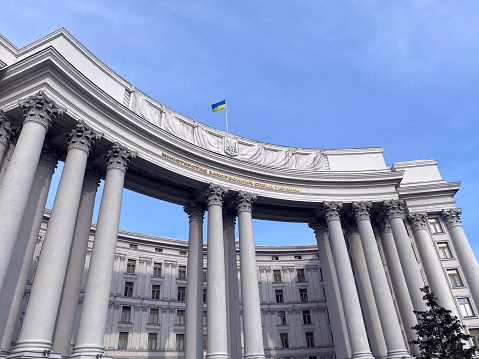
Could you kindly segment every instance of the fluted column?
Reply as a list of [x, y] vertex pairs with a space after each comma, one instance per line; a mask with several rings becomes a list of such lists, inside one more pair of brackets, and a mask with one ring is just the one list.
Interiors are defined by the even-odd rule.
[[10, 266], [9, 267], [3, 289], [0, 296], [0, 338], [3, 338], [0, 344], [3, 353], [9, 353], [13, 334], [25, 289], [28, 276], [44, 213], [52, 176], [56, 167], [58, 161], [58, 157], [56, 151], [51, 149], [48, 144], [44, 144], [24, 214], [18, 235]]
[[223, 199], [228, 191], [214, 184], [210, 184], [205, 192], [207, 203], [208, 217], [207, 262], [208, 273], [207, 290], [207, 304], [209, 309], [207, 313], [208, 348], [206, 357], [214, 359], [228, 359], [228, 343], [226, 335], [227, 331], [226, 296], [226, 284], [224, 250], [222, 209]]
[[2, 249], [0, 253], [0, 291], [3, 286], [23, 216], [29, 196], [46, 133], [50, 127], [53, 119], [63, 114], [63, 110], [59, 109], [41, 90], [40, 92], [20, 102], [24, 112], [24, 119], [23, 128], [18, 140], [7, 171], [0, 184], [0, 212], [2, 216], [0, 223], [0, 237], [2, 241]]
[[427, 310], [425, 303], [423, 299], [423, 295], [420, 290], [424, 285], [411, 244], [410, 240], [403, 221], [404, 212], [403, 201], [399, 200], [383, 201], [383, 208], [392, 230], [394, 240], [397, 250], [399, 258], [413, 306], [415, 311], [423, 311]]
[[90, 234], [93, 214], [96, 193], [100, 180], [100, 176], [99, 172], [90, 166], [88, 166], [84, 178], [82, 192], [75, 227], [66, 276], [57, 321], [58, 325], [55, 331], [53, 343], [53, 352], [67, 357], [70, 353], [70, 349], [71, 341], [82, 281]]
[[100, 207], [92, 252], [90, 261], [89, 270], [76, 342], [72, 356], [93, 357], [104, 352], [103, 342], [107, 317], [112, 271], [115, 255], [125, 175], [128, 162], [137, 156], [126, 148], [114, 142], [105, 157], [107, 162], [106, 175]]
[[449, 209], [442, 211], [442, 217], [448, 229], [457, 256], [461, 264], [461, 268], [477, 308], [479, 305], [479, 266], [474, 254], [464, 232], [460, 218], [463, 209]]
[[185, 352], [185, 358], [202, 358], [203, 354], [203, 257], [203, 230], [204, 208], [201, 204], [191, 201], [189, 205], [184, 207], [184, 211], [188, 214], [189, 220], [189, 240], [188, 244], [187, 281], [186, 311]]
[[397, 359], [410, 357], [402, 336], [401, 330], [388, 283], [377, 245], [375, 237], [370, 220], [370, 210], [373, 205], [369, 202], [353, 202], [352, 207], [357, 224], [362, 244], [374, 296], [387, 348], [387, 357]]
[[241, 191], [236, 196], [239, 230], [240, 268], [241, 274], [242, 302], [243, 318], [244, 348], [244, 359], [260, 359], [265, 358], [263, 345], [263, 341], [261, 317], [259, 293], [254, 238], [252, 222], [252, 206], [257, 196]]
[[68, 151], [52, 210], [51, 215], [42, 250], [22, 328], [17, 345], [13, 352], [17, 353], [26, 352], [40, 352], [51, 349], [54, 327], [65, 277], [79, 203], [87, 159], [93, 143], [99, 140], [101, 136], [97, 134], [80, 121], [73, 127], [68, 136]]
[[12, 137], [16, 134], [11, 128], [12, 121], [1, 109], [0, 112], [0, 169], [6, 152], [11, 142]]
[[452, 311], [453, 314], [458, 316], [457, 308], [454, 301], [446, 278], [431, 237], [428, 230], [428, 219], [426, 213], [413, 213], [411, 212], [408, 217], [409, 222], [414, 232], [416, 243], [428, 281], [430, 287], [437, 299], [438, 304]]
[[331, 250], [326, 224], [323, 218], [313, 217], [309, 223], [309, 227], [313, 229], [316, 237], [321, 268], [326, 295], [326, 299], [330, 320], [331, 327], [337, 358], [342, 359], [350, 358], [351, 351], [341, 298], [339, 291], [339, 286]]
[[330, 240], [333, 257], [338, 279], [338, 282], [350, 341], [352, 358], [373, 358], [369, 346], [358, 296], [342, 229], [340, 221], [340, 211], [342, 207], [342, 202], [323, 202], [323, 211], [327, 224], [330, 236]]

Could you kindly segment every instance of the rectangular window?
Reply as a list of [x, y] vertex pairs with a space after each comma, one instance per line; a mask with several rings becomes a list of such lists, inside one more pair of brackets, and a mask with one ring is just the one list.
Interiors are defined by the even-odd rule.
[[301, 302], [308, 302], [308, 300], [307, 289], [299, 289], [300, 299]]
[[281, 290], [276, 290], [275, 293], [276, 303], [282, 303], [284, 302], [283, 291]]
[[176, 324], [179, 325], [185, 325], [185, 310], [177, 310], [176, 320]]
[[279, 256], [272, 256], [272, 260], [274, 261], [278, 261], [279, 260]]
[[135, 274], [136, 272], [136, 260], [128, 259], [127, 266], [127, 271], [125, 271], [129, 274]]
[[187, 251], [179, 251], [179, 254], [183, 256], [187, 256]]
[[203, 312], [203, 326], [207, 326], [207, 313], [205, 312]]
[[186, 279], [186, 266], [179, 266], [178, 275], [178, 279]]
[[178, 301], [184, 302], [186, 299], [186, 288], [184, 287], [178, 287], [177, 298]]
[[305, 332], [306, 342], [306, 346], [309, 347], [313, 347], [315, 346], [314, 339], [314, 333], [312, 332], [307, 332], [306, 334]]
[[163, 251], [163, 249], [158, 247], [155, 247], [155, 252], [160, 253], [164, 252]]
[[153, 277], [161, 277], [162, 275], [162, 263], [156, 262], [155, 261], [153, 268]]
[[463, 287], [463, 283], [457, 269], [447, 269], [447, 272], [452, 289], [453, 288]]
[[203, 336], [203, 351], [207, 351], [207, 337], [205, 336]]
[[469, 332], [472, 338], [473, 346], [477, 348], [479, 348], [479, 329], [470, 329]]
[[453, 258], [453, 256], [449, 246], [448, 242], [438, 242], [437, 245], [439, 252], [440, 258], [443, 259], [449, 259]]
[[184, 334], [176, 334], [176, 350], [179, 351], [184, 351]]
[[148, 323], [151, 324], [158, 324], [159, 322], [159, 309], [153, 308], [151, 308], [149, 314], [149, 319]]
[[203, 271], [203, 281], [206, 282], [207, 280], [207, 271], [205, 268]]
[[157, 334], [155, 333], [148, 333], [148, 350], [156, 350], [157, 346]]
[[297, 260], [302, 259], [302, 256], [300, 255], [296, 255], [295, 254], [294, 259], [299, 259]]
[[127, 332], [120, 332], [119, 335], [118, 345], [118, 349], [127, 349], [128, 343], [128, 337], [129, 333]]
[[303, 324], [312, 324], [311, 313], [310, 315], [310, 310], [303, 310], [302, 313], [303, 320]]
[[122, 306], [122, 309], [120, 321], [123, 322], [130, 322], [131, 316], [131, 307], [129, 306]]
[[472, 307], [470, 303], [469, 298], [465, 297], [459, 297], [458, 296], [457, 301], [459, 305], [460, 311], [463, 317], [470, 317], [474, 316], [474, 311], [473, 313]]
[[132, 249], [136, 249], [139, 247], [135, 244], [129, 244], [129, 248]]
[[273, 281], [274, 283], [278, 283], [282, 282], [281, 273], [281, 271], [279, 270], [273, 270]]
[[159, 300], [160, 298], [160, 285], [152, 285], [152, 292], [151, 297], [152, 299]]
[[203, 289], [203, 303], [206, 303], [207, 301], [207, 290], [205, 289]]
[[280, 334], [281, 348], [289, 348], [289, 344], [288, 335], [287, 333], [282, 333]]
[[443, 233], [444, 233], [442, 227], [438, 218], [429, 218], [428, 220], [430, 229], [432, 234]]
[[285, 311], [278, 311], [277, 322], [278, 325], [285, 325], [287, 324]]
[[125, 282], [124, 292], [124, 296], [127, 297], [133, 297], [134, 282]]
[[305, 282], [305, 273], [304, 269], [297, 269], [297, 282]]

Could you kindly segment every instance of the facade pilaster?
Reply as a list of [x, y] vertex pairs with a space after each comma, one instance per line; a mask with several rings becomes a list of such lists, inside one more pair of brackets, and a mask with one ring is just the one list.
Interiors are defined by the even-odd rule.
[[236, 195], [236, 207], [238, 215], [239, 231], [240, 264], [241, 276], [242, 297], [243, 319], [244, 347], [244, 359], [261, 359], [265, 358], [263, 344], [262, 327], [261, 318], [256, 259], [252, 221], [252, 216], [253, 204], [257, 196], [241, 191]]
[[12, 120], [0, 109], [0, 169], [2, 164], [5, 154], [11, 143], [11, 140], [15, 133], [12, 129]]
[[98, 354], [103, 355], [103, 341], [110, 291], [109, 285], [111, 281], [112, 271], [115, 255], [123, 189], [124, 179], [129, 161], [135, 158], [136, 154], [115, 142], [110, 148], [105, 156], [107, 165], [105, 183], [99, 213], [94, 243], [92, 251], [87, 282], [84, 295], [83, 306], [76, 343], [72, 356], [94, 357]]
[[23, 217], [35, 175], [46, 133], [55, 117], [62, 115], [64, 111], [59, 108], [41, 91], [36, 94], [19, 102], [24, 112], [24, 119], [23, 128], [19, 137], [7, 171], [0, 184], [0, 213], [2, 213], [2, 220], [0, 224], [0, 237], [2, 241], [2, 249], [0, 253], [0, 291], [3, 286]]
[[373, 357], [370, 350], [363, 318], [360, 307], [358, 294], [356, 290], [354, 279], [351, 266], [340, 221], [340, 211], [342, 208], [342, 202], [323, 202], [323, 213], [325, 217], [329, 231], [332, 254], [336, 270], [341, 297], [351, 348], [351, 358], [365, 358], [372, 359]]
[[64, 282], [76, 219], [78, 211], [87, 159], [92, 145], [102, 137], [87, 126], [80, 120], [68, 134], [68, 150], [52, 211], [42, 250], [41, 258], [39, 262], [19, 339], [15, 348], [12, 352], [22, 356], [26, 353], [31, 352], [41, 355], [44, 350], [51, 350], [54, 328]]
[[352, 206], [355, 218], [358, 228], [362, 244], [374, 296], [377, 305], [377, 309], [387, 348], [387, 357], [397, 359], [410, 357], [402, 336], [401, 329], [388, 283], [370, 220], [370, 212], [372, 205], [370, 202], [353, 202]]

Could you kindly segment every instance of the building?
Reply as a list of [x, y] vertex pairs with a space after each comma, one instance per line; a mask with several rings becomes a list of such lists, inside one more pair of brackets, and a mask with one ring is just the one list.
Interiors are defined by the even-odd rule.
[[[153, 100], [109, 69], [63, 28], [20, 50], [0, 36], [0, 198], [2, 250], [0, 254], [0, 332], [2, 357], [15, 358], [76, 357], [97, 359], [104, 355], [116, 358], [252, 358], [412, 358], [418, 349], [407, 344], [416, 334], [410, 329], [417, 321], [412, 311], [426, 308], [419, 289], [428, 283], [438, 297], [440, 304], [457, 314], [476, 341], [479, 335], [479, 268], [463, 230], [453, 197], [460, 184], [442, 179], [435, 160], [400, 162], [387, 167], [380, 148], [342, 149], [294, 149], [241, 138], [198, 123]], [[118, 231], [123, 187], [184, 206], [189, 227], [189, 242]], [[318, 246], [278, 247], [255, 247], [252, 218], [300, 222], [310, 226]], [[52, 212], [44, 210], [52, 174], [59, 159], [65, 161]], [[100, 178], [106, 180], [97, 224], [92, 226], [93, 203]], [[207, 246], [203, 245], [204, 211], [208, 211]], [[239, 227], [239, 242], [235, 242], [235, 225]]]

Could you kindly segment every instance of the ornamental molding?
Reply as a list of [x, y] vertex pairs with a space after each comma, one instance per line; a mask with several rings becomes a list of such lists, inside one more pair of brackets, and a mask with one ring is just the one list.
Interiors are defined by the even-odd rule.
[[257, 196], [253, 194], [243, 191], [239, 191], [236, 197], [235, 202], [236, 207], [238, 214], [242, 212], [247, 212], [252, 213], [253, 206], [253, 202], [257, 199]]
[[205, 209], [203, 204], [195, 201], [193, 200], [192, 199], [188, 205], [183, 207], [184, 212], [187, 214], [190, 222], [195, 221], [199, 222], [203, 222], [204, 218]]
[[228, 190], [221, 187], [221, 186], [211, 183], [210, 182], [205, 190], [204, 189], [203, 196], [206, 198], [207, 206], [216, 205], [222, 206], [224, 197], [228, 192]]
[[5, 145], [3, 146], [8, 147], [10, 144], [12, 139], [15, 135], [16, 134], [12, 127], [13, 120], [6, 115], [1, 109], [0, 111], [0, 144]]
[[323, 202], [322, 206], [322, 210], [327, 223], [331, 221], [334, 220], [340, 221], [340, 212], [343, 206], [343, 202], [335, 202], [329, 201], [327, 202]]
[[58, 163], [59, 157], [59, 156], [56, 150], [51, 148], [51, 147], [47, 141], [43, 145], [40, 156], [38, 166], [45, 167], [53, 171], [56, 169]]
[[404, 201], [402, 200], [391, 200], [387, 201], [383, 201], [383, 206], [384, 212], [388, 220], [390, 220], [396, 218], [401, 218], [401, 220], [404, 216]]
[[114, 142], [110, 148], [105, 156], [104, 155], [107, 165], [107, 171], [111, 169], [118, 169], [126, 173], [128, 163], [136, 158], [136, 152], [129, 151], [126, 147], [121, 145], [117, 142]]
[[352, 202], [352, 208], [355, 220], [358, 222], [364, 220], [370, 220], [370, 213], [372, 206], [372, 202], [367, 201], [369, 202]]
[[79, 120], [66, 135], [68, 139], [68, 150], [75, 148], [85, 151], [88, 155], [90, 153], [92, 145], [97, 142], [102, 138], [102, 134], [96, 132], [92, 129], [83, 121]]
[[414, 231], [422, 230], [426, 230], [428, 227], [428, 221], [427, 214], [424, 212], [411, 212], [407, 217], [409, 222], [411, 226]]
[[462, 225], [461, 219], [460, 218], [462, 214], [462, 209], [460, 208], [456, 208], [454, 209], [442, 210], [441, 215], [442, 218], [445, 223], [447, 228], [451, 228], [450, 227]]
[[43, 126], [48, 131], [52, 124], [52, 121], [58, 117], [61, 117], [66, 111], [66, 109], [59, 108], [43, 91], [39, 91], [38, 93], [27, 98], [22, 100], [19, 100], [19, 104], [22, 108], [24, 113], [24, 124], [28, 122], [32, 122], [37, 123]]

